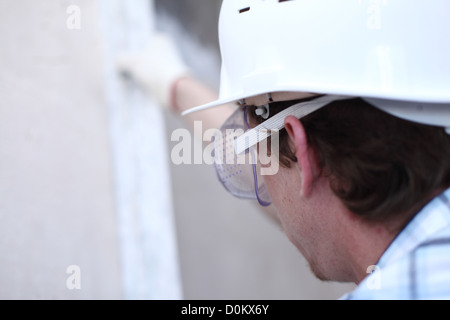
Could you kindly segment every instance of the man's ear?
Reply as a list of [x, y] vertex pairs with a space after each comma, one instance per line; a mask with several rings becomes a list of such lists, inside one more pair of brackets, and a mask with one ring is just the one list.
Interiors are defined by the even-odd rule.
[[300, 120], [292, 116], [290, 116], [285, 119], [285, 127], [289, 135], [291, 142], [295, 149], [295, 153], [297, 160], [297, 165], [301, 173], [301, 195], [307, 197], [311, 194], [313, 184], [318, 171], [313, 149], [309, 147], [305, 130], [303, 125]]

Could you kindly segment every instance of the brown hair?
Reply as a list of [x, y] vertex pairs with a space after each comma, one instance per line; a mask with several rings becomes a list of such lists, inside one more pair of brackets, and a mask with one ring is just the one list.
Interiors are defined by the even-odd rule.
[[[379, 222], [397, 218], [401, 214], [406, 214], [411, 218], [433, 195], [437, 191], [442, 191], [450, 186], [450, 137], [442, 128], [418, 124], [392, 116], [374, 107], [361, 99], [352, 99], [332, 103], [302, 119], [310, 146], [314, 148], [318, 156], [323, 173], [328, 175], [331, 188], [336, 195], [350, 211], [363, 217], [368, 221]], [[297, 160], [290, 146], [286, 130], [280, 133], [280, 159], [281, 165], [288, 167]], [[271, 116], [275, 114], [299, 101], [271, 103]], [[251, 113], [256, 121], [261, 122], [255, 114]]]

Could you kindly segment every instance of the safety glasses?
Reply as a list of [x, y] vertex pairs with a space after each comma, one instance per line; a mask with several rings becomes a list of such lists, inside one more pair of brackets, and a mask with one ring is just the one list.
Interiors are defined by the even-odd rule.
[[[295, 104], [270, 118], [270, 104], [257, 108], [256, 114], [268, 119], [254, 128], [250, 127], [249, 122], [248, 105], [238, 109], [226, 121], [219, 130], [214, 138], [214, 164], [218, 178], [226, 189], [233, 195], [239, 198], [257, 200], [261, 206], [269, 206], [272, 202], [267, 188], [264, 183], [263, 176], [276, 174], [278, 170], [279, 140], [279, 131], [283, 129], [285, 118], [291, 115], [300, 119], [325, 106], [334, 101], [347, 99], [351, 97], [339, 96], [322, 96], [314, 100]], [[271, 136], [270, 149], [266, 140]]]
[[214, 139], [214, 163], [218, 178], [226, 189], [233, 195], [240, 198], [256, 200], [263, 206], [268, 206], [272, 203], [269, 194], [263, 182], [260, 165], [258, 158], [257, 150], [254, 146], [246, 148], [241, 152], [237, 153], [236, 148], [236, 141], [250, 129], [248, 122], [248, 109], [246, 106], [244, 110], [238, 109], [223, 125], [220, 129], [220, 134], [217, 134]]

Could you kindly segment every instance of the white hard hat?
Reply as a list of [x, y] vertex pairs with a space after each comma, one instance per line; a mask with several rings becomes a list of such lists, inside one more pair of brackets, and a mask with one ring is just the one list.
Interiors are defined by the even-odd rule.
[[223, 0], [219, 25], [219, 34], [222, 57], [220, 93], [218, 100], [187, 111], [185, 114], [260, 95], [277, 92], [299, 92], [342, 95], [366, 98], [371, 103], [397, 116], [412, 120], [450, 128], [450, 43], [447, 36], [450, 32], [450, 2], [446, 0], [313, 0]]

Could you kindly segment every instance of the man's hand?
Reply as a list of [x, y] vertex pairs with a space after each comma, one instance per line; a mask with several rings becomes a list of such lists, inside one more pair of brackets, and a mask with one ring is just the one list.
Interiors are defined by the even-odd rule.
[[119, 56], [117, 60], [117, 67], [119, 71], [132, 77], [153, 97], [159, 102], [159, 104], [170, 109], [174, 109], [172, 96], [173, 87], [178, 80], [189, 74], [188, 68], [183, 61], [176, 45], [171, 37], [165, 34], [157, 33], [149, 40], [148, 44], [142, 51], [130, 53], [125, 53]]

